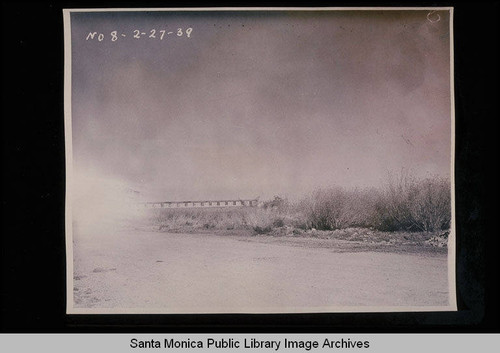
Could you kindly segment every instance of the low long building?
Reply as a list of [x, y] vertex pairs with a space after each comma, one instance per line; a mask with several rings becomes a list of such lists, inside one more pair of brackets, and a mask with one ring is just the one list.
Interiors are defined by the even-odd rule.
[[139, 205], [145, 208], [197, 208], [220, 207], [254, 207], [258, 205], [258, 199], [245, 200], [239, 199], [237, 200], [215, 200], [193, 201], [172, 201], [150, 202], [144, 202]]

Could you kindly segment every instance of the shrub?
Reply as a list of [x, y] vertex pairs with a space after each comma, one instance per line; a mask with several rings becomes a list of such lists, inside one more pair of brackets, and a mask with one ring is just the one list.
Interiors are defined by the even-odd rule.
[[309, 228], [315, 228], [321, 230], [332, 230], [360, 225], [366, 223], [367, 213], [367, 203], [364, 202], [363, 192], [357, 189], [348, 191], [338, 187], [327, 189], [321, 189], [314, 192], [311, 197], [304, 199], [299, 207], [302, 207], [307, 219], [306, 224]]
[[375, 228], [386, 231], [404, 230], [409, 231], [422, 231], [431, 232], [449, 228], [451, 219], [451, 188], [448, 180], [440, 177], [435, 177], [419, 180], [411, 176], [407, 173], [403, 172], [397, 176], [389, 176], [388, 180], [375, 205], [372, 223]]
[[417, 192], [410, 208], [411, 216], [420, 229], [427, 232], [431, 232], [450, 228], [451, 216], [451, 190], [449, 181], [438, 177], [425, 179], [417, 183]]

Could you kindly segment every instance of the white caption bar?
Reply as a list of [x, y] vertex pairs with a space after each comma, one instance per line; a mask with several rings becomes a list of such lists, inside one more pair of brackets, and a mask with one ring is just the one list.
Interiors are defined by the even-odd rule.
[[500, 344], [500, 334], [362, 334], [280, 334], [276, 335], [248, 334], [242, 335], [212, 334], [214, 335], [184, 334], [175, 335], [167, 334], [51, 334], [46, 335], [38, 334], [1, 334], [0, 339], [0, 346], [4, 352], [86, 352], [158, 352], [162, 351], [179, 352], [322, 352], [371, 352], [376, 353], [397, 352], [414, 353], [427, 352], [480, 352], [485, 353], [496, 352]]

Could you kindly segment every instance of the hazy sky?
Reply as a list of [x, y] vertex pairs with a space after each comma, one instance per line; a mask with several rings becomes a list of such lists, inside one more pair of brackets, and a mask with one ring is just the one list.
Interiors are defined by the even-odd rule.
[[[428, 11], [340, 12], [194, 12], [72, 13], [72, 109], [74, 170], [95, 173], [122, 180], [151, 200], [270, 197], [277, 194], [300, 195], [315, 188], [334, 186], [379, 186], [388, 172], [408, 168], [420, 176], [435, 174], [449, 177], [451, 132], [450, 99], [449, 17], [447, 11], [427, 17]], [[192, 27], [190, 38], [166, 34], [159, 41], [160, 30], [175, 31]], [[88, 33], [94, 31], [105, 34], [104, 40], [86, 40]], [[140, 39], [132, 38], [136, 29], [147, 34]], [[111, 41], [110, 31], [118, 31], [118, 40]], [[156, 29], [156, 39], [148, 38], [151, 29]]]

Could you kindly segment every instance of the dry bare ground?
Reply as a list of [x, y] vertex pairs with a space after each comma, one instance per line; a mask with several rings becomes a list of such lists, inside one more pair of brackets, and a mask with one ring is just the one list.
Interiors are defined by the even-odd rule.
[[387, 307], [448, 306], [447, 253], [446, 248], [422, 246], [386, 241], [373, 243], [357, 239], [348, 240], [323, 236], [274, 236], [232, 232], [216, 235], [211, 233], [199, 234], [170, 233], [140, 229], [102, 229], [86, 230], [74, 228], [74, 307], [79, 308], [118, 309], [124, 312], [131, 309], [152, 312], [254, 312], [319, 311], [334, 307]]

